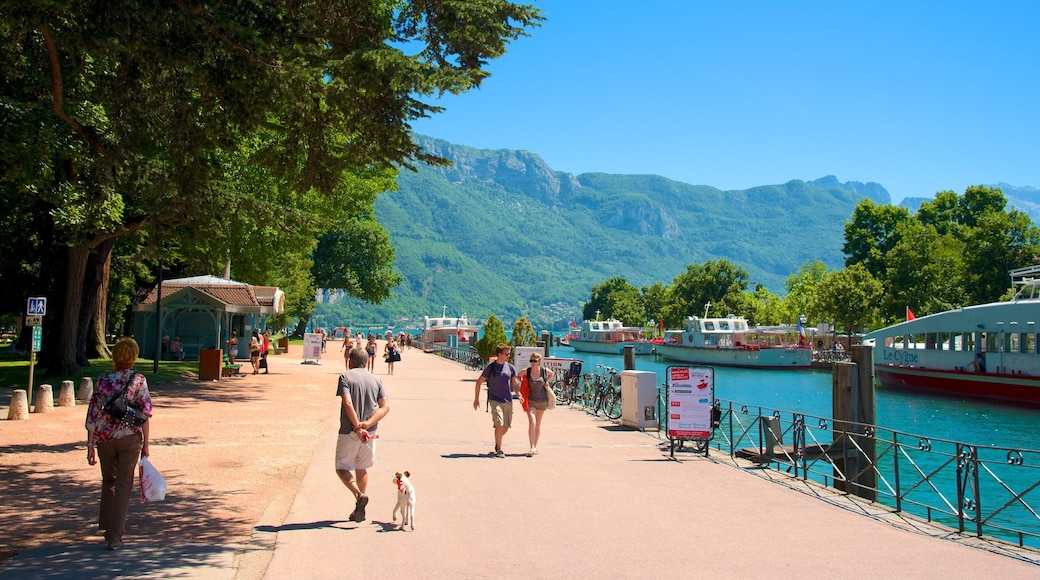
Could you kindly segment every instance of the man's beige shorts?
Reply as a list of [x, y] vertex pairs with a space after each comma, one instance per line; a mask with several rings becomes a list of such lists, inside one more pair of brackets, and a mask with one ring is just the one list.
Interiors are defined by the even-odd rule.
[[513, 411], [513, 407], [512, 402], [508, 403], [502, 403], [494, 401], [490, 401], [490, 412], [492, 416], [494, 427], [501, 427], [510, 428], [511, 426]]

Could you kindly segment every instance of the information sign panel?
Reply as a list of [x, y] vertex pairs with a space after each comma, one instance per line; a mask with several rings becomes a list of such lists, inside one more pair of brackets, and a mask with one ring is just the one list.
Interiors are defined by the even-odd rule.
[[315, 360], [320, 360], [321, 356], [321, 335], [317, 333], [304, 333], [303, 356], [304, 360], [314, 359]]
[[37, 315], [29, 315], [31, 316], [26, 316], [25, 321], [25, 325], [33, 327], [42, 326], [43, 316]]
[[32, 297], [28, 298], [27, 307], [27, 315], [37, 315], [42, 316], [46, 314], [46, 297]]
[[31, 348], [32, 352], [40, 352], [42, 345], [42, 326], [34, 326], [32, 334], [32, 341]]
[[668, 367], [668, 437], [675, 439], [710, 439], [712, 434], [712, 410], [714, 399], [713, 370], [709, 367]]

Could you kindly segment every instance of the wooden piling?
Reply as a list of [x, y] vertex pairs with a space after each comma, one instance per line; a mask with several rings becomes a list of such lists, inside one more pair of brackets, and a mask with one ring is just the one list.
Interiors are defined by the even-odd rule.
[[876, 425], [876, 410], [871, 347], [855, 346], [852, 353], [852, 362], [835, 362], [832, 373], [833, 449], [845, 451], [835, 457], [835, 488], [872, 501], [876, 501], [876, 477], [875, 464], [876, 448], [874, 436], [864, 433], [864, 425]]
[[623, 347], [623, 362], [624, 370], [635, 370], [635, 347], [631, 345], [627, 345]]

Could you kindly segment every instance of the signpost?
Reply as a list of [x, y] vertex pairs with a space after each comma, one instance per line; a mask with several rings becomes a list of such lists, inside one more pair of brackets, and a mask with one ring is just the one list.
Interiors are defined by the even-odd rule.
[[27, 299], [26, 321], [26, 325], [33, 328], [30, 358], [28, 389], [28, 404], [32, 406], [32, 392], [36, 352], [40, 351], [42, 346], [42, 321], [43, 317], [46, 313], [46, 297], [31, 297]]

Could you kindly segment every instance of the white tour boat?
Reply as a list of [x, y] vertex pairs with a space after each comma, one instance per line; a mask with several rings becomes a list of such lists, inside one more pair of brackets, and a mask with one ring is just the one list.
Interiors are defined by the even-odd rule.
[[916, 318], [868, 333], [864, 337], [864, 343], [873, 345], [874, 370], [878, 381], [884, 386], [921, 390], [963, 396], [1033, 404], [1040, 403], [1040, 354], [1037, 347], [1040, 318], [1040, 265], [1011, 271], [1014, 298], [1009, 301], [964, 307]]
[[480, 327], [476, 322], [471, 323], [464, 314], [462, 317], [424, 317], [424, 325], [422, 333], [422, 339], [425, 345], [442, 344], [447, 344], [453, 336], [460, 344], [467, 343], [476, 335]]
[[668, 359], [695, 364], [772, 369], [809, 369], [812, 361], [812, 349], [803, 341], [799, 345], [799, 333], [786, 328], [750, 328], [745, 318], [732, 315], [724, 318], [687, 317], [685, 329], [679, 330], [666, 330], [663, 342], [657, 345], [656, 352]]
[[625, 346], [632, 346], [636, 355], [647, 355], [652, 353], [654, 344], [642, 337], [642, 329], [638, 327], [626, 327], [619, 321], [614, 319], [592, 321], [588, 320], [583, 321], [579, 332], [568, 337], [569, 345], [577, 351], [607, 354], [623, 354]]

